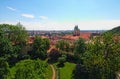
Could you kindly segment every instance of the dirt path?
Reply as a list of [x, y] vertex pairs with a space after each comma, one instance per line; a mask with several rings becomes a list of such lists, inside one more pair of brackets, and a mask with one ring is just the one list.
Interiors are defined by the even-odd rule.
[[51, 69], [52, 67], [53, 76], [52, 74], [52, 79], [55, 79], [56, 77], [55, 69], [53, 65], [50, 65]]

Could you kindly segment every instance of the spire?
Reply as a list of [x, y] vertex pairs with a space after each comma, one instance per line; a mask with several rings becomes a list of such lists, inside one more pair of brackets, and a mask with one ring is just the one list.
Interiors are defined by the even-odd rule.
[[75, 25], [74, 30], [79, 30], [78, 25]]
[[75, 25], [74, 30], [74, 34], [72, 35], [77, 36], [81, 35], [80, 34], [80, 28], [79, 30], [78, 25]]

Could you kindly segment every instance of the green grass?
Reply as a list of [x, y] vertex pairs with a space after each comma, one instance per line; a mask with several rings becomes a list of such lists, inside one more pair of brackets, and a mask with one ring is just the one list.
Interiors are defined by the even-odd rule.
[[75, 64], [67, 62], [65, 64], [64, 62], [64, 67], [61, 67], [60, 70], [60, 79], [71, 79], [72, 77], [72, 73], [75, 67]]

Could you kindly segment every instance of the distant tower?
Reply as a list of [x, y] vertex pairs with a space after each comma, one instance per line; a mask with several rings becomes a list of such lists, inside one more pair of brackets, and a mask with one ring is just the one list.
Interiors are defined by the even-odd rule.
[[79, 30], [78, 25], [75, 25], [74, 30], [74, 31], [73, 35], [76, 36], [80, 36], [80, 28]]

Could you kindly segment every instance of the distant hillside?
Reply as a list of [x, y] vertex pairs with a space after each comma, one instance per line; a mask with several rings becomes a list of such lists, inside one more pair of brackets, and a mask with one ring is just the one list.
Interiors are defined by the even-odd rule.
[[120, 26], [116, 27], [106, 32], [109, 32], [113, 34], [117, 34], [120, 35]]

